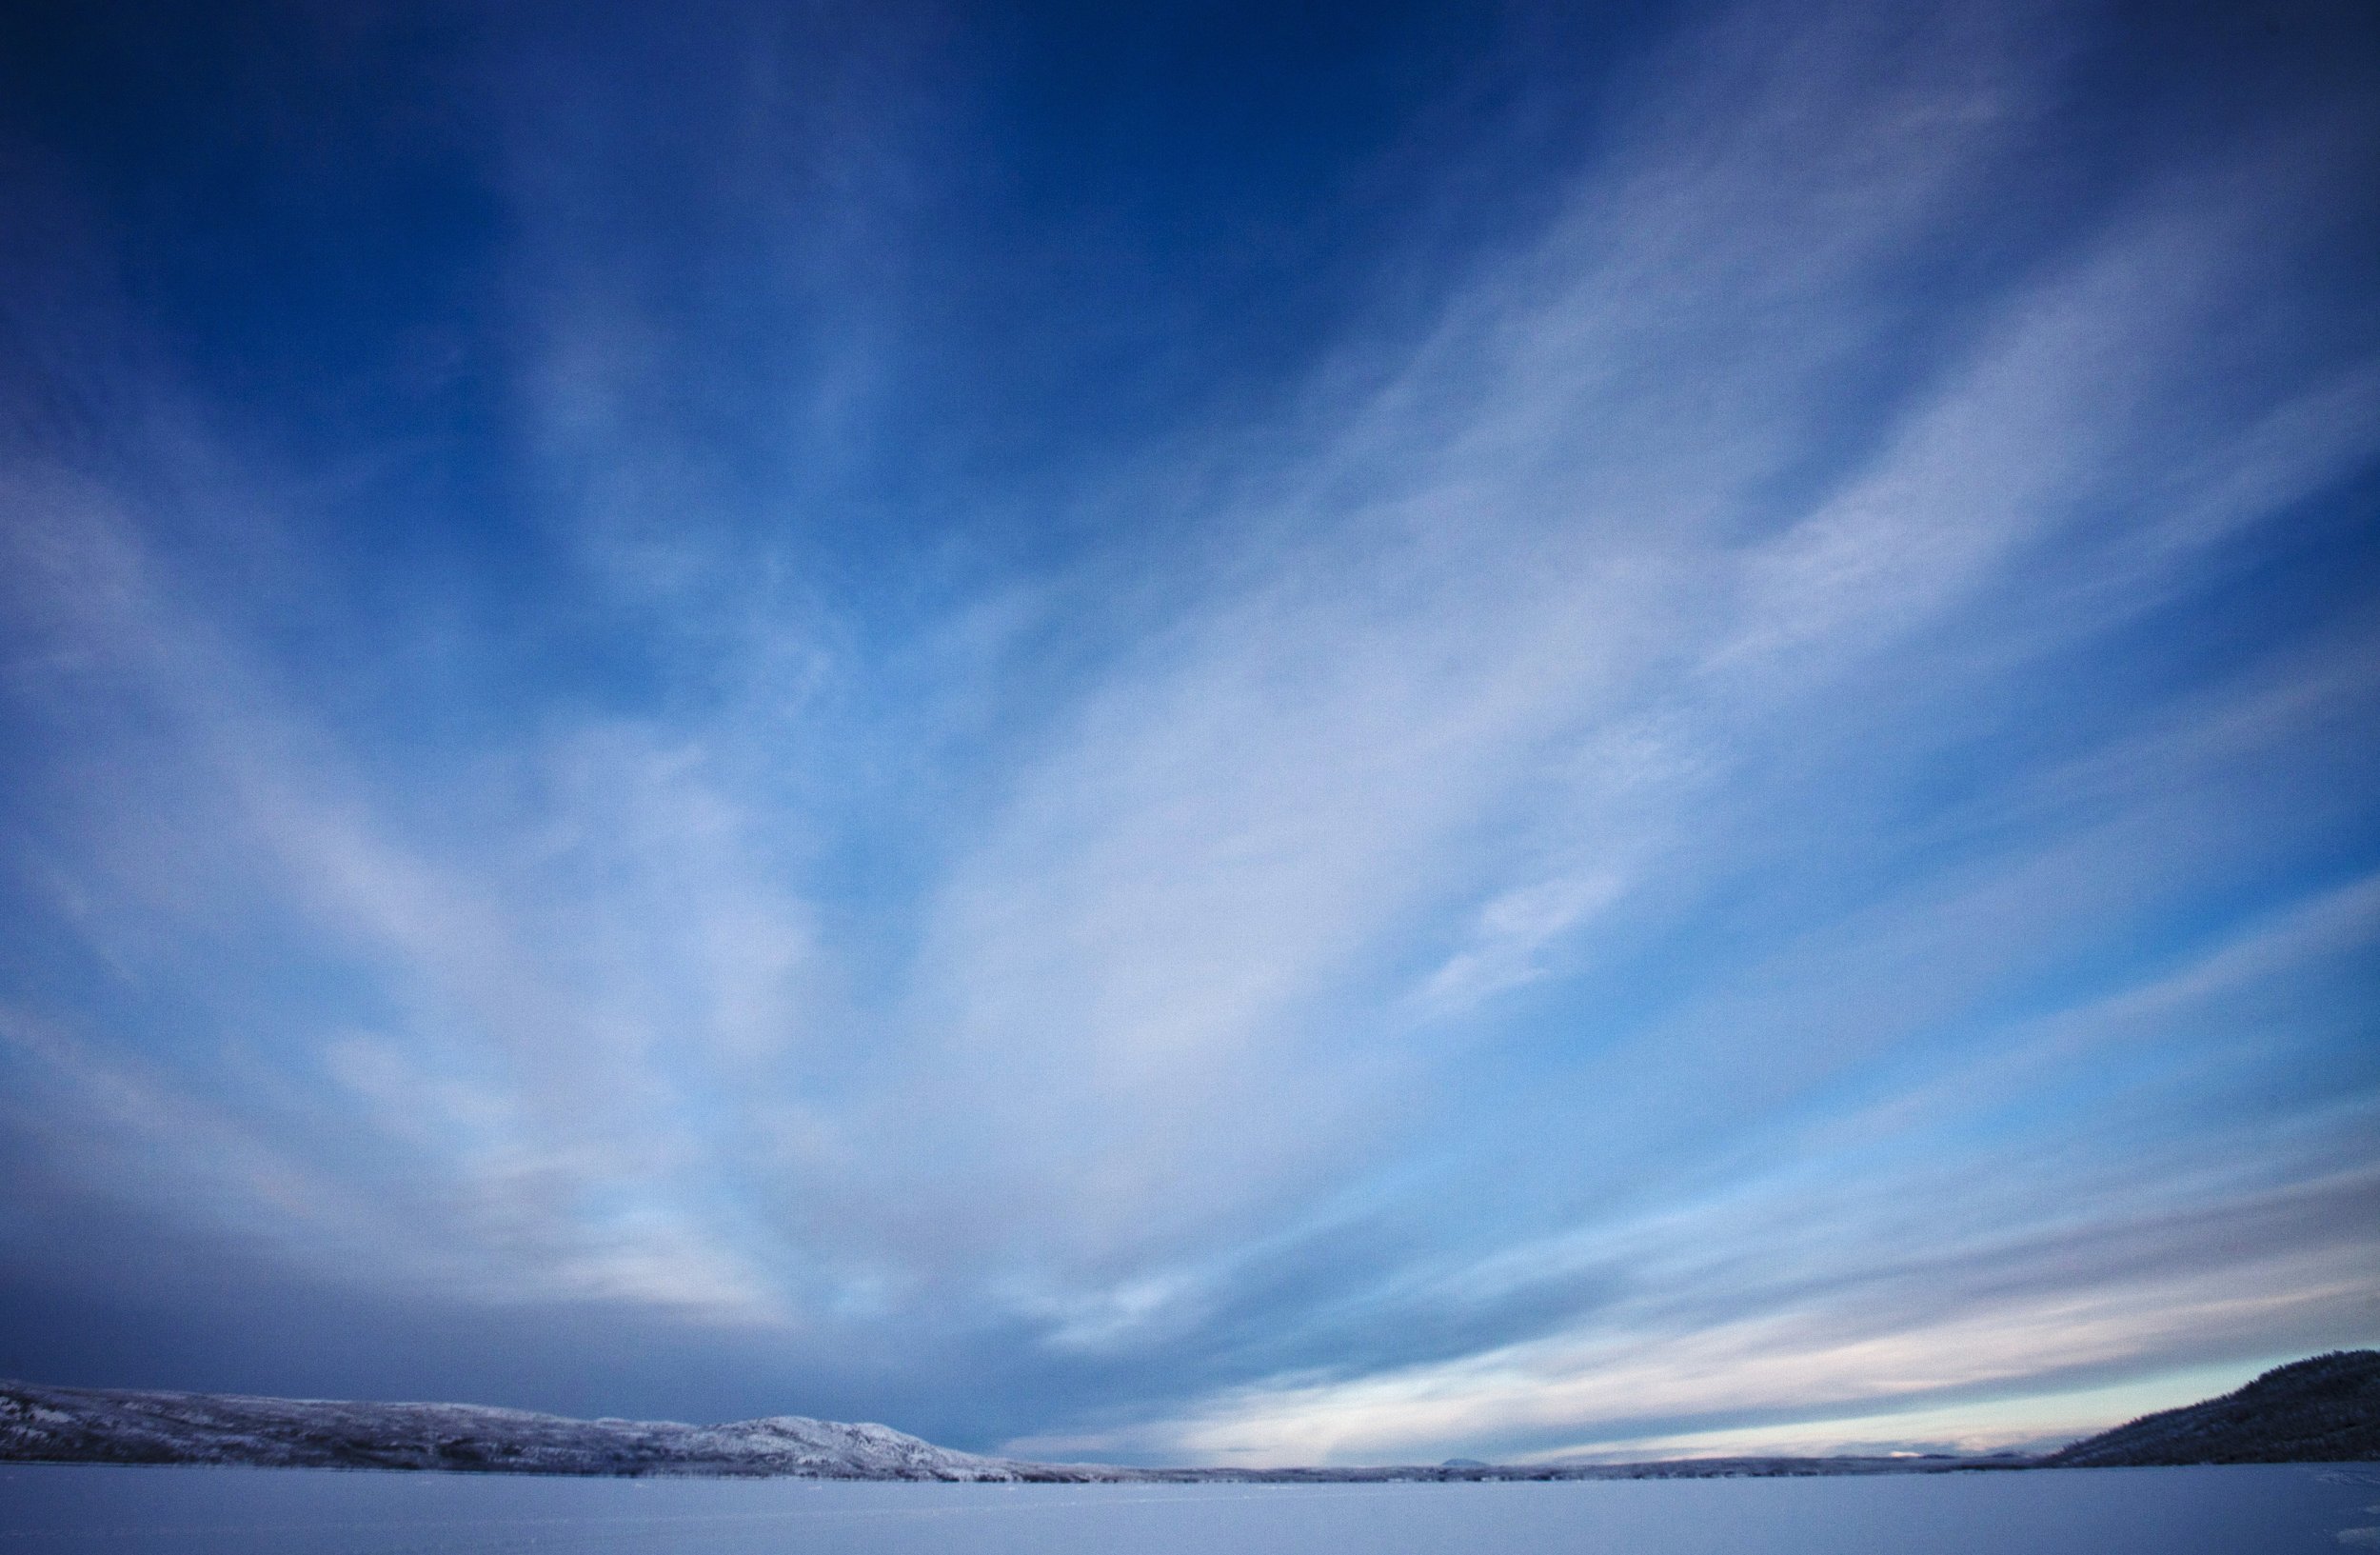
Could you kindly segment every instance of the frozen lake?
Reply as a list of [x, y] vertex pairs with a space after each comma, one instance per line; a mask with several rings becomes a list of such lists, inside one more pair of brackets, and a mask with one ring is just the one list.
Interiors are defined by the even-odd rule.
[[639, 1555], [743, 1555], [746, 1552], [1081, 1552], [1381, 1555], [1495, 1551], [1740, 1555], [1855, 1551], [2057, 1555], [2258, 1555], [2380, 1547], [2380, 1465], [2143, 1468], [1866, 1478], [1353, 1485], [1019, 1485], [695, 1480], [600, 1480], [230, 1468], [16, 1466], [0, 1469], [0, 1551], [69, 1551], [342, 1555], [486, 1555], [520, 1551], [594, 1551]]

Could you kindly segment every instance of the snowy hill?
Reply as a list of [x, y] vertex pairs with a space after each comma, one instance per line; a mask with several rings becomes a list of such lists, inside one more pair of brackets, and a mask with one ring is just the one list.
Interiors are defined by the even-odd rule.
[[966, 1481], [1072, 1478], [1066, 1470], [951, 1451], [880, 1425], [849, 1425], [791, 1415], [708, 1425], [608, 1419], [585, 1421], [519, 1410], [458, 1405], [355, 1403], [150, 1391], [79, 1389], [0, 1382], [0, 1460], [358, 1467], [591, 1475], [740, 1475], [865, 1479]]

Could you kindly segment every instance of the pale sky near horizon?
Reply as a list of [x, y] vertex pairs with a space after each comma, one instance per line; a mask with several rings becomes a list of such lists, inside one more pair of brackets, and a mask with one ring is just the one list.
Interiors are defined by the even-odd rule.
[[2032, 1444], [2221, 1390], [2279, 1361], [2380, 1337], [2380, 13], [2361, 4], [981, 6], [101, 4], [30, 5], [0, 30], [0, 1372], [50, 1383], [480, 1402], [597, 1415], [877, 1419], [957, 1447], [1139, 1463], [1344, 1463]]

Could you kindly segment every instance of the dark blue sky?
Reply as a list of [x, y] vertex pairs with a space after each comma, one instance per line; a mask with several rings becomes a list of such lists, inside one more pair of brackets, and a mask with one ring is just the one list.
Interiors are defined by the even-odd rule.
[[1074, 1456], [1246, 1463], [2019, 1442], [2096, 1426], [2311, 1349], [2380, 1340], [2380, 20], [2345, 4], [1235, 8], [28, 6], [0, 37], [0, 1371], [53, 1382], [464, 1399], [591, 1413], [878, 1418], [956, 1445]]

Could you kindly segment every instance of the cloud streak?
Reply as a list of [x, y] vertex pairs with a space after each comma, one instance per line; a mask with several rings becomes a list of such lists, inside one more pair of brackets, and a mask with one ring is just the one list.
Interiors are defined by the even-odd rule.
[[[871, 118], [951, 62], [887, 34], [726, 90], [746, 118], [689, 121], [704, 179], [619, 149], [616, 117], [675, 101], [686, 60], [757, 35], [726, 21], [631, 70], [604, 28], [569, 40], [618, 90], [596, 113], [569, 70], [472, 126], [507, 237], [483, 255], [491, 379], [454, 432], [433, 480], [367, 427], [305, 456], [255, 429], [302, 412], [228, 394], [225, 364], [145, 342], [134, 303], [63, 288], [76, 246], [23, 269], [73, 329], [20, 305], [10, 400], [136, 407], [83, 440], [20, 415], [1, 466], [8, 810], [0, 1129], [43, 1178], [318, 1279], [455, 1312], [568, 1313], [667, 1331], [745, 1379], [647, 1408], [698, 1417], [805, 1407], [802, 1387], [853, 1388], [959, 1445], [1238, 1462], [1565, 1453], [1883, 1430], [1972, 1403], [2014, 1441], [2156, 1378], [2371, 1338], [2375, 703], [2369, 560], [2354, 525], [2380, 459], [2380, 333], [2339, 301], [2373, 159], [2372, 104], [2345, 92], [2259, 112], [2224, 145], [2038, 169], [2108, 112], [2093, 70], [2132, 40], [2087, 7], [1776, 10], [1696, 10], [1599, 60], [1592, 111], [1542, 81], [1532, 101], [1584, 127], [1521, 235], [1481, 228], [1450, 262], [1397, 250], [1323, 340], [1242, 404], [1081, 426], [1073, 458], [992, 460], [1000, 370], [888, 319], [1032, 291], [1013, 252], [935, 228], [966, 182], [969, 100]], [[314, 1381], [244, 1386], [402, 1392], [406, 1360], [359, 1342]], [[1052, 305], [1053, 359], [1088, 326]], [[137, 1286], [133, 1246], [93, 1256]]]

